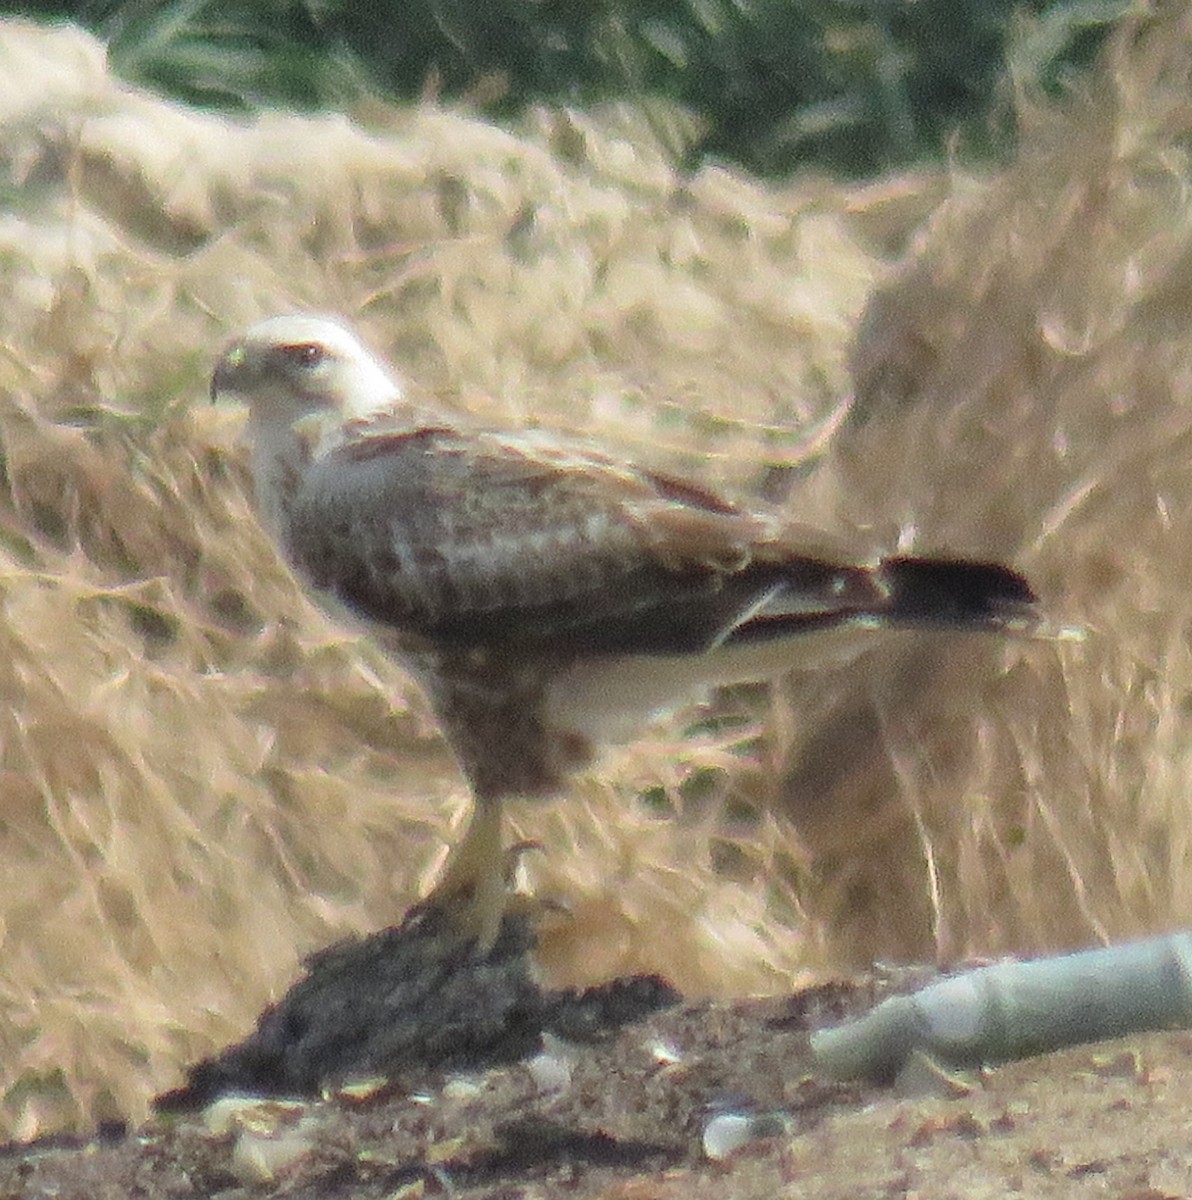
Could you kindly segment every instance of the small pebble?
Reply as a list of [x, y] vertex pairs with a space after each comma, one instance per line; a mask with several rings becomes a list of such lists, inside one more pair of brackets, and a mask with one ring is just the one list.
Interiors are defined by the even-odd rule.
[[721, 1114], [709, 1120], [704, 1129], [703, 1138], [703, 1149], [706, 1157], [715, 1161], [723, 1160], [753, 1139], [753, 1118], [740, 1114]]
[[483, 1081], [474, 1076], [460, 1075], [447, 1080], [442, 1089], [443, 1098], [451, 1100], [471, 1100], [480, 1094], [484, 1087]]
[[273, 1136], [268, 1136], [244, 1131], [238, 1137], [232, 1150], [231, 1161], [232, 1172], [243, 1183], [269, 1183], [283, 1171], [311, 1151], [313, 1144], [311, 1138], [296, 1130]]
[[236, 1130], [249, 1130], [260, 1133], [271, 1133], [283, 1126], [295, 1124], [310, 1107], [304, 1102], [231, 1095], [212, 1102], [203, 1110], [202, 1118], [209, 1132], [217, 1137]]
[[566, 1091], [571, 1085], [576, 1052], [570, 1044], [548, 1031], [542, 1035], [542, 1051], [527, 1061], [525, 1065], [540, 1094], [548, 1094]]
[[711, 1118], [704, 1127], [703, 1148], [706, 1158], [715, 1161], [722, 1161], [750, 1143], [783, 1135], [790, 1132], [790, 1119], [783, 1113], [749, 1115], [737, 1112], [725, 1112]]

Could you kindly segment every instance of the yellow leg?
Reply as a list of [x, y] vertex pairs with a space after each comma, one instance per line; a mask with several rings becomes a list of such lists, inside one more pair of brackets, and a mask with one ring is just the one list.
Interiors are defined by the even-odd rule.
[[475, 941], [479, 953], [487, 953], [496, 941], [506, 909], [507, 890], [502, 842], [502, 810], [499, 800], [477, 800], [468, 828], [462, 840], [453, 848], [435, 885], [421, 907], [442, 913], [451, 930], [463, 940]]

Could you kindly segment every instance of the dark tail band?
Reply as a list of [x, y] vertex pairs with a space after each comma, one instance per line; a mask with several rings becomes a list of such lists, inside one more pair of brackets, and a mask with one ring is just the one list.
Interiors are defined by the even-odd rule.
[[960, 560], [903, 557], [884, 560], [880, 570], [889, 591], [887, 617], [898, 624], [965, 627], [1001, 626], [1038, 620], [1037, 597], [1025, 579], [1011, 569], [995, 563]]

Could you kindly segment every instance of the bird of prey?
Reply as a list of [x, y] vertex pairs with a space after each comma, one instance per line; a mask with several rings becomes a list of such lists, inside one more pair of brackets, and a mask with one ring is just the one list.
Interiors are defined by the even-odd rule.
[[505, 886], [500, 813], [504, 799], [556, 794], [604, 743], [630, 739], [646, 720], [724, 683], [762, 680], [860, 648], [879, 631], [893, 627], [1030, 633], [1038, 619], [1035, 595], [1022, 576], [999, 564], [951, 558], [892, 557], [865, 564], [829, 552], [826, 539], [769, 511], [738, 506], [696, 484], [538, 433], [492, 430], [414, 408], [392, 376], [344, 325], [321, 317], [291, 314], [261, 321], [225, 347], [213, 374], [211, 396], [245, 403], [258, 510], [295, 572], [329, 609], [363, 626], [411, 670], [428, 695], [474, 794], [473, 819], [427, 902], [446, 912], [458, 934], [491, 948], [504, 912]]

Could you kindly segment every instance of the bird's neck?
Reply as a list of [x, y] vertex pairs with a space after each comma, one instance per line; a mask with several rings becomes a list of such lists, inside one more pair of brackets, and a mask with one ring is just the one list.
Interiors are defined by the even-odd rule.
[[351, 384], [335, 407], [312, 412], [293, 420], [287, 420], [283, 405], [257, 405], [251, 412], [247, 431], [251, 447], [251, 463], [257, 507], [264, 524], [285, 548], [287, 544], [288, 511], [306, 470], [314, 460], [329, 452], [351, 435], [352, 429], [392, 409], [403, 397], [402, 389], [375, 363], [360, 365]]
[[318, 435], [309, 418], [288, 424], [278, 421], [250, 421], [248, 432], [251, 445], [251, 465], [256, 503], [262, 521], [273, 536], [284, 546], [286, 542], [287, 515], [303, 474], [313, 459], [318, 441]]

